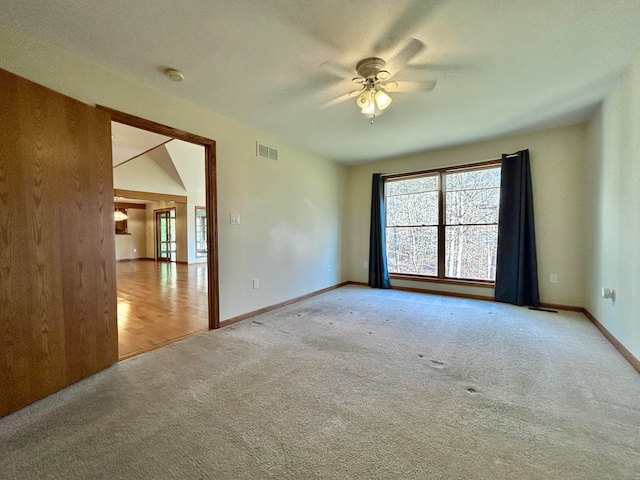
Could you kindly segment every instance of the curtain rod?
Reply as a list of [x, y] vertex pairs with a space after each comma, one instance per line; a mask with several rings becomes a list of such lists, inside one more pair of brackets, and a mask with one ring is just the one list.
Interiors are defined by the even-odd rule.
[[[473, 168], [475, 165], [480, 166], [494, 162], [499, 162], [502, 158], [488, 160], [484, 160], [479, 162], [475, 162], [471, 164], [455, 165], [448, 167], [437, 168], [428, 170], [413, 172], [398, 172], [385, 174], [381, 174], [381, 177], [397, 176], [410, 175], [416, 173], [418, 174], [422, 172], [442, 170], [451, 169], [455, 169], [459, 167], [465, 168], [466, 167]], [[517, 157], [518, 153], [510, 154], [505, 156], [509, 158]]]
[[[414, 174], [418, 175], [422, 173], [439, 171], [452, 169], [462, 169], [467, 168], [482, 167], [482, 166], [501, 161], [501, 158], [497, 158], [495, 159], [485, 160], [468, 164], [462, 164], [445, 167], [436, 168], [425, 170], [398, 172], [381, 174], [381, 178], [399, 176], [397, 177], [405, 176], [409, 176]], [[517, 154], [513, 154], [508, 157], [517, 156]]]

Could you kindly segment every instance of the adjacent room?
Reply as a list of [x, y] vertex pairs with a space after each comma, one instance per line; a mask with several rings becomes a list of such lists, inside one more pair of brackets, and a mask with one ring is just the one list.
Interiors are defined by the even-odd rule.
[[205, 1], [146, 3], [8, 0], [0, 6], [0, 436], [0, 478], [52, 478], [520, 478], [634, 479], [640, 470], [640, 105], [640, 4], [636, 1], [423, 0]]
[[111, 122], [112, 155], [113, 161], [115, 241], [118, 294], [118, 344], [119, 358], [124, 359], [207, 330], [209, 326], [207, 272], [206, 193], [204, 150], [201, 146], [116, 122]]

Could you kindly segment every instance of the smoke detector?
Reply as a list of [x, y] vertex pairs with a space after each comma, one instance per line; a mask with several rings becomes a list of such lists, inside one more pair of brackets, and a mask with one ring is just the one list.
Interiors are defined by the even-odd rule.
[[165, 71], [165, 75], [170, 79], [177, 82], [181, 81], [184, 79], [184, 75], [179, 71], [178, 70], [170, 68]]

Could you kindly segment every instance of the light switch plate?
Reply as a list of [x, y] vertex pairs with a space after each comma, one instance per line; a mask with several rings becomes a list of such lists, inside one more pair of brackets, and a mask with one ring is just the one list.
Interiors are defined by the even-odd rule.
[[230, 214], [230, 224], [235, 225], [239, 225], [240, 223], [240, 214]]

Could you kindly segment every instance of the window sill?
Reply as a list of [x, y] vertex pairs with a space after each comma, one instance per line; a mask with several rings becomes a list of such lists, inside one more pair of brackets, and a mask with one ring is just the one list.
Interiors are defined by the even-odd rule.
[[494, 288], [496, 282], [490, 281], [474, 280], [452, 279], [424, 276], [393, 273], [389, 275], [391, 279], [423, 282], [430, 283], [436, 283], [453, 285], [489, 288]]

